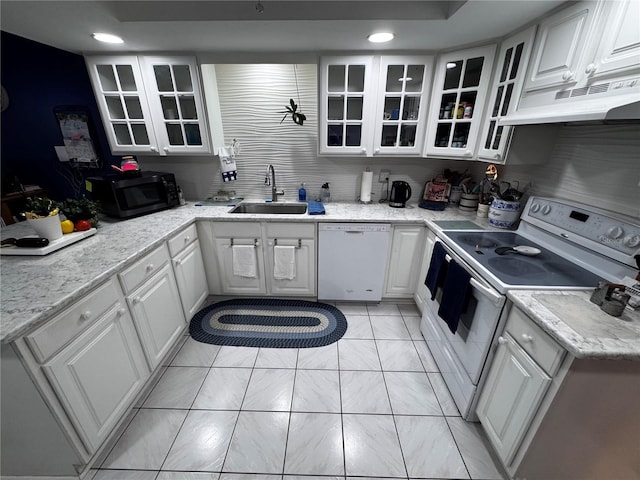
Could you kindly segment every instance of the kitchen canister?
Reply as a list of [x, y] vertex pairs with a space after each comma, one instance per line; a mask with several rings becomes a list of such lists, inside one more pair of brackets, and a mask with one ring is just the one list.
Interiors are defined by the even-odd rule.
[[488, 204], [483, 203], [479, 203], [477, 207], [477, 211], [476, 213], [477, 217], [483, 218], [487, 218], [488, 217], [489, 209], [490, 205]]
[[520, 215], [520, 201], [509, 201], [498, 199], [494, 199], [491, 204], [488, 215], [490, 225], [500, 228], [504, 228], [506, 229], [513, 228], [518, 222]]
[[459, 206], [459, 210], [465, 212], [475, 212], [478, 207], [479, 198], [479, 194], [462, 193], [460, 199]]
[[462, 188], [458, 186], [452, 186], [450, 191], [449, 198], [449, 203], [452, 204], [459, 204], [461, 197], [462, 192]]

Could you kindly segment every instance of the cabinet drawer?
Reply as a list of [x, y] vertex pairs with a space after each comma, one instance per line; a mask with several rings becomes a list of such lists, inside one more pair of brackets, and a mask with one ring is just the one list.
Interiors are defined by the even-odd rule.
[[171, 258], [173, 258], [192, 242], [197, 239], [197, 232], [195, 223], [187, 227], [177, 234], [172, 237], [167, 241], [168, 245], [169, 251]]
[[164, 243], [160, 247], [148, 254], [143, 258], [127, 269], [118, 275], [124, 291], [128, 295], [144, 281], [149, 278], [161, 269], [169, 260], [169, 254], [166, 246]]
[[40, 364], [44, 362], [90, 326], [115, 304], [119, 303], [122, 296], [120, 289], [115, 279], [111, 279], [66, 310], [54, 317], [43, 326], [24, 338]]
[[565, 350], [521, 311], [517, 308], [513, 308], [510, 313], [507, 321], [506, 330], [527, 353], [551, 376], [556, 373], [564, 356]]
[[313, 224], [270, 223], [266, 223], [265, 227], [268, 238], [288, 238], [315, 239], [315, 225]]
[[213, 222], [212, 228], [214, 235], [219, 238], [234, 238], [251, 237], [260, 238], [261, 234], [260, 223], [256, 222]]

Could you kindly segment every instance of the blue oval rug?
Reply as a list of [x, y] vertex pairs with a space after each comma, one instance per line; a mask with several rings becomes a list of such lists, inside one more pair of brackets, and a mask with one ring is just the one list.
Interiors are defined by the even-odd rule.
[[335, 342], [343, 336], [347, 328], [347, 321], [341, 311], [334, 306], [323, 303], [299, 300], [247, 298], [242, 298], [215, 303], [204, 308], [195, 314], [190, 323], [189, 331], [192, 338], [200, 342], [221, 345], [275, 348], [304, 348], [324, 346]]

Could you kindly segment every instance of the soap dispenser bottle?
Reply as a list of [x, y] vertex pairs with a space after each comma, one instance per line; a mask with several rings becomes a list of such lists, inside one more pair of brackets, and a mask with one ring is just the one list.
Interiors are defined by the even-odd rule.
[[301, 203], [302, 202], [306, 201], [306, 193], [305, 184], [303, 183], [301, 183], [301, 185], [298, 191], [298, 199]]
[[326, 183], [322, 185], [320, 197], [321, 202], [326, 203], [330, 202], [330, 197], [329, 182], [326, 182]]

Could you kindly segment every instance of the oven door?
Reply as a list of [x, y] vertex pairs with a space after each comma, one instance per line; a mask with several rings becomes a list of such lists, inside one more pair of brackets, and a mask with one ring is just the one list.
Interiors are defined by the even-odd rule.
[[443, 292], [439, 287], [433, 300], [427, 298], [421, 324], [421, 330], [447, 385], [463, 416], [471, 413], [471, 405], [474, 399], [476, 389], [488, 356], [507, 299], [493, 288], [445, 245], [447, 253], [446, 261], [453, 259], [471, 274], [469, 299], [467, 307], [461, 317], [455, 334], [451, 332], [445, 322], [438, 316], [438, 312]]

